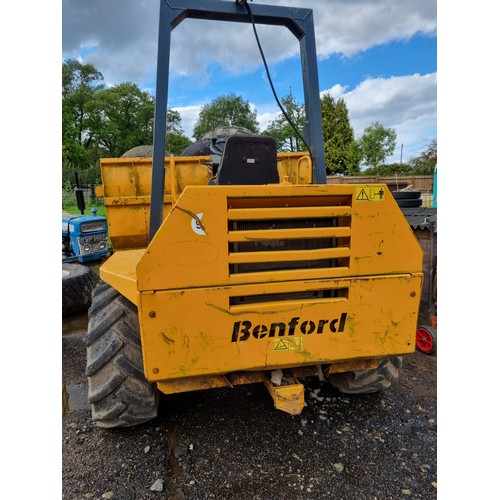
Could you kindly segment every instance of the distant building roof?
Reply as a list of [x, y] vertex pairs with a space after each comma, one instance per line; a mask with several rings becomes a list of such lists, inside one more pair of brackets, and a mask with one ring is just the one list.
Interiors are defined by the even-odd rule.
[[430, 230], [431, 222], [433, 226], [434, 232], [437, 232], [437, 208], [421, 207], [411, 208], [407, 208], [401, 207], [401, 210], [410, 225], [414, 229], [425, 229]]

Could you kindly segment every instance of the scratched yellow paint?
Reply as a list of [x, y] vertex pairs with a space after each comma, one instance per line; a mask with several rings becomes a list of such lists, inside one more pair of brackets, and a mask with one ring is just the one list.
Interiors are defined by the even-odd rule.
[[[330, 299], [316, 302], [286, 301], [243, 309], [229, 306], [229, 296], [251, 294], [260, 287], [256, 285], [240, 285], [233, 287], [193, 288], [184, 290], [148, 292], [140, 292], [139, 307], [146, 374], [149, 379], [155, 381], [193, 376], [229, 373], [242, 370], [271, 369], [295, 366], [325, 364], [335, 361], [402, 354], [414, 352], [416, 325], [422, 275], [395, 275], [359, 278], [355, 280], [322, 280], [321, 287], [349, 286], [349, 298], [345, 300]], [[262, 291], [273, 294], [275, 285], [270, 282]], [[276, 349], [281, 340], [288, 346], [287, 350]], [[343, 328], [339, 328], [343, 313], [345, 317]], [[272, 329], [273, 323], [284, 327]], [[290, 325], [295, 324], [292, 335]]]
[[[229, 385], [225, 376], [236, 372], [319, 365], [335, 362], [370, 359], [414, 352], [417, 320], [422, 283], [422, 250], [386, 185], [311, 185], [310, 159], [301, 152], [278, 156], [281, 184], [256, 186], [209, 186], [208, 157], [165, 158], [164, 221], [151, 243], [147, 242], [149, 219], [151, 159], [110, 159], [101, 161], [104, 195], [115, 254], [101, 267], [101, 278], [138, 306], [145, 374], [165, 393]], [[286, 240], [333, 242], [319, 247], [298, 246], [285, 250], [279, 246]], [[293, 221], [307, 220], [334, 220], [335, 224], [313, 224], [304, 228]], [[270, 221], [269, 227], [253, 226], [255, 221]], [[309, 267], [309, 262], [330, 263]], [[255, 242], [259, 242], [259, 248], [247, 250]], [[273, 270], [268, 267], [277, 264], [283, 267]], [[288, 225], [273, 221], [287, 221]]]

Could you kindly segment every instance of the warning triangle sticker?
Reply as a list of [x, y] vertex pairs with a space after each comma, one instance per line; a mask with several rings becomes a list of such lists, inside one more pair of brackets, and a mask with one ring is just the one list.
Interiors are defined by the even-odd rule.
[[276, 351], [284, 350], [288, 350], [288, 347], [286, 343], [282, 340], [281, 341], [277, 343], [274, 349]]
[[369, 198], [364, 189], [361, 189], [361, 190], [356, 198], [357, 201], [369, 201]]

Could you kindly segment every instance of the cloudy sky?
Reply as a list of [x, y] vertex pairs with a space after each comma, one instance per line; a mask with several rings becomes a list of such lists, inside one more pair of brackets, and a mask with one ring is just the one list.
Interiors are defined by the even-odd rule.
[[[436, 49], [436, 0], [350, 0], [269, 0], [256, 2], [313, 9], [319, 69], [320, 90], [345, 99], [356, 136], [361, 135], [365, 127], [376, 121], [396, 130], [399, 142], [392, 160], [398, 161], [403, 149], [403, 161], [420, 152], [436, 137], [437, 58]], [[234, 92], [250, 102], [256, 111], [261, 130], [274, 118], [279, 111], [267, 82], [251, 25], [189, 19], [180, 24], [172, 33], [169, 106], [180, 112], [185, 133], [190, 136], [201, 107], [217, 97]], [[108, 86], [129, 80], [154, 93], [159, 12], [159, 2], [152, 0], [62, 0], [62, 59], [78, 58], [95, 66], [103, 75]], [[259, 25], [258, 30], [277, 93], [281, 97], [291, 92], [298, 101], [303, 102], [302, 81], [298, 42], [286, 28]]]

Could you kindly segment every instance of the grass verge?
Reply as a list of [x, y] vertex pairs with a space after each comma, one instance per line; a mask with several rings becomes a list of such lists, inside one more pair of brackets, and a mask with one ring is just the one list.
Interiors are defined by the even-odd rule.
[[[102, 206], [87, 206], [85, 210], [84, 211], [84, 215], [92, 215], [92, 208], [96, 208], [97, 210], [97, 215], [106, 217], [106, 210], [105, 206], [100, 205]], [[63, 204], [63, 210], [69, 213], [79, 215], [81, 214], [80, 210], [79, 210], [77, 205], [68, 205], [64, 206]]]

